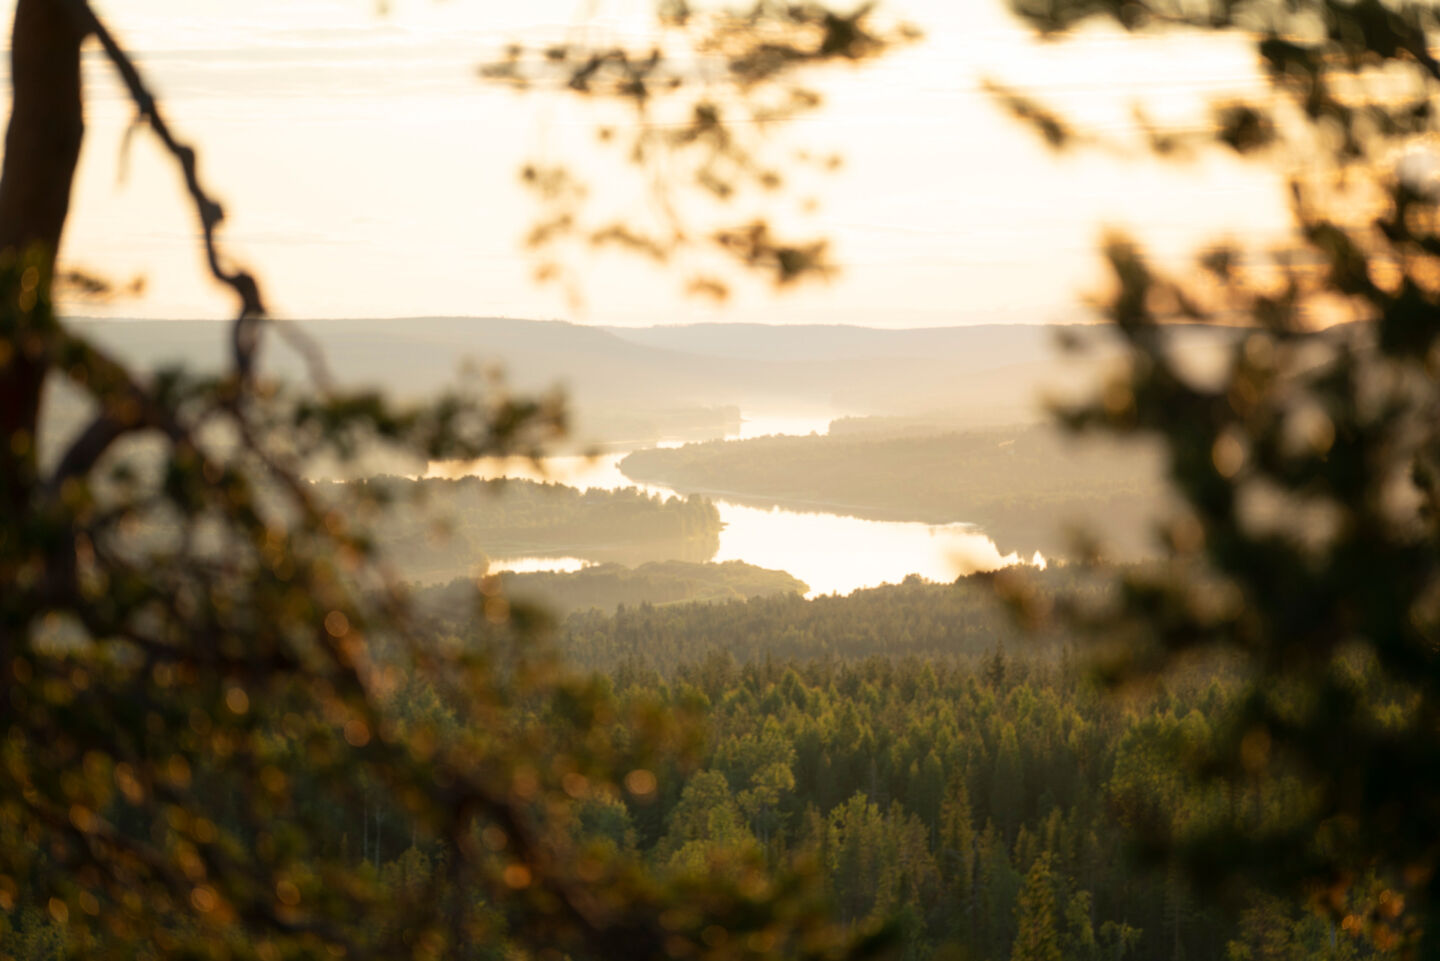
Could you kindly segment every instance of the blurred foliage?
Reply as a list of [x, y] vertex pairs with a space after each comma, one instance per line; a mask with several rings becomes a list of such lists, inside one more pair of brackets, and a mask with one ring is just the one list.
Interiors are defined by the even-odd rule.
[[844, 12], [821, 3], [759, 0], [745, 7], [665, 1], [648, 40], [620, 37], [613, 43], [596, 43], [588, 30], [577, 40], [536, 49], [514, 44], [501, 61], [481, 66], [481, 76], [523, 89], [559, 87], [590, 99], [612, 101], [624, 108], [616, 122], [596, 125], [596, 143], [614, 151], [641, 179], [643, 208], [627, 208], [620, 217], [597, 208], [595, 192], [568, 161], [527, 164], [520, 176], [542, 205], [542, 214], [526, 240], [537, 257], [536, 277], [563, 284], [577, 302], [582, 296], [573, 261], [576, 253], [596, 249], [618, 249], [673, 268], [689, 294], [719, 300], [729, 297], [732, 267], [759, 274], [779, 288], [834, 272], [825, 237], [792, 237], [794, 227], [773, 225], [767, 218], [792, 180], [801, 180], [804, 169], [833, 170], [841, 164], [838, 155], [815, 156], [802, 148], [785, 155], [772, 147], [776, 129], [821, 107], [824, 99], [811, 84], [816, 66], [863, 63], [920, 36], [913, 26], [888, 20], [868, 2]]
[[[194, 149], [175, 138], [137, 67], [83, 0], [19, 0], [15, 24], [15, 107], [5, 161], [0, 290], [0, 674], [0, 921], [9, 946], [39, 957], [60, 949], [66, 958], [626, 958], [844, 958], [873, 954], [888, 937], [883, 926], [852, 933], [829, 922], [816, 872], [801, 865], [762, 871], [756, 863], [680, 876], [656, 873], [622, 844], [599, 844], [576, 824], [601, 822], [617, 804], [650, 804], [661, 764], [684, 767], [702, 742], [691, 710], [640, 697], [618, 702], [604, 682], [567, 675], [535, 633], [544, 617], [502, 595], [493, 580], [471, 584], [470, 601], [484, 631], [446, 644], [421, 634], [413, 604], [369, 532], [379, 484], [342, 503], [320, 497], [304, 475], [314, 463], [344, 464], [378, 446], [424, 460], [536, 455], [565, 430], [566, 410], [557, 396], [517, 397], [495, 384], [470, 384], [415, 407], [332, 386], [320, 354], [293, 329], [269, 324], [257, 279], [230, 263], [218, 239], [225, 212], [204, 187]], [[232, 369], [212, 377], [172, 368], [142, 378], [56, 317], [51, 291], [61, 281], [103, 294], [101, 281], [57, 274], [54, 261], [82, 127], [78, 84], [58, 87], [46, 77], [78, 75], [80, 43], [96, 37], [146, 123], [178, 166], [196, 214], [208, 271], [237, 297]], [[39, 460], [39, 399], [48, 382], [65, 382], [89, 402], [91, 415], [52, 462]], [[856, 19], [831, 18], [815, 8], [792, 27], [819, 40], [807, 58], [859, 57], [875, 48]], [[299, 392], [269, 379], [258, 357], [274, 331], [305, 358], [315, 384]], [[751, 261], [798, 273], [794, 252], [761, 229], [725, 241]], [[759, 92], [786, 71], [757, 63], [728, 82]], [[599, 86], [636, 67], [611, 57], [596, 61], [588, 83]], [[403, 857], [381, 863], [381, 829], [411, 841]], [[713, 41], [728, 50], [749, 28], [717, 29]], [[789, 57], [781, 41], [753, 52]]]
[[[1440, 781], [1440, 633], [1440, 473], [1440, 282], [1434, 103], [1440, 70], [1432, 53], [1438, 12], [1432, 4], [1318, 0], [1183, 2], [1087, 0], [1013, 0], [1014, 10], [1048, 37], [1100, 18], [1130, 31], [1231, 31], [1252, 41], [1269, 90], [1254, 102], [1216, 103], [1209, 130], [1151, 140], [1158, 153], [1181, 137], [1277, 165], [1289, 179], [1296, 228], [1293, 242], [1265, 255], [1218, 246], [1183, 280], [1163, 276], [1123, 237], [1111, 237], [1104, 249], [1115, 281], [1102, 310], [1129, 343], [1129, 367], [1092, 402], [1061, 414], [1074, 427], [1159, 437], [1184, 508], [1159, 534], [1170, 559], [1164, 570], [1133, 572], [1111, 604], [1079, 605], [1073, 613], [1103, 644], [1114, 680], [1137, 680], [1204, 652], [1223, 651], [1243, 666], [1249, 685], [1221, 725], [1186, 757], [1194, 770], [1233, 791], [1263, 783], [1295, 785], [1279, 817], [1183, 828], [1154, 818], [1136, 821], [1155, 853], [1169, 854], [1205, 884], [1235, 893], [1243, 883], [1302, 893], [1350, 930], [1367, 930], [1376, 943], [1430, 958], [1440, 953]], [[1217, 379], [1200, 381], [1177, 364], [1164, 323], [1179, 318], [1243, 325]], [[1368, 912], [1349, 907], [1354, 887], [1373, 872], [1383, 889]], [[1381, 706], [1364, 677], [1399, 695]], [[1039, 130], [1056, 147], [1070, 145], [1053, 124]]]
[[[943, 624], [965, 607], [997, 606], [980, 578], [949, 585], [913, 584], [793, 603], [816, 614], [775, 624], [761, 644], [741, 646], [739, 623], [770, 625], [770, 601], [722, 605], [756, 610], [729, 630], [715, 630], [715, 605], [681, 605], [572, 620], [616, 641], [604, 668], [620, 704], [650, 699], [703, 717], [708, 733], [692, 767], [657, 767], [655, 800], [586, 805], [581, 826], [598, 843], [627, 847], [659, 871], [681, 875], [808, 862], [821, 874], [835, 920], [859, 930], [896, 917], [904, 958], [966, 957], [983, 961], [1058, 956], [1070, 960], [1245, 957], [1298, 961], [1396, 958], [1356, 930], [1317, 917], [1298, 899], [1254, 898], [1239, 915], [1198, 899], [1180, 872], [1152, 870], [1122, 855], [1138, 818], [1166, 817], [1178, 825], [1283, 816], [1291, 791], [1267, 784], [1231, 794], [1177, 769], [1170, 752], [1198, 747], [1226, 717], [1243, 688], [1214, 666], [1177, 673], [1156, 689], [1124, 700], [1109, 697], [1086, 678], [1084, 662], [1068, 647], [1001, 646], [979, 629], [916, 658], [916, 646], [901, 643], [907, 620]], [[1385, 887], [1368, 878], [1351, 893], [1351, 911], [1376, 909]], [[831, 647], [826, 656], [785, 641], [798, 622]], [[406, 843], [387, 829], [382, 866]], [[1376, 703], [1390, 707], [1404, 692], [1375, 688]]]

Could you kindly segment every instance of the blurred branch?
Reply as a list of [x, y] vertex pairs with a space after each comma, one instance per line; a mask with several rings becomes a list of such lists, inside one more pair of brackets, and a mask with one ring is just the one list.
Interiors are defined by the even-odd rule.
[[156, 100], [132, 59], [85, 0], [62, 0], [79, 29], [94, 35], [119, 74], [138, 111], [181, 168], [185, 184], [200, 223], [206, 262], [212, 277], [232, 290], [239, 303], [233, 338], [234, 363], [237, 376], [245, 386], [253, 382], [255, 356], [259, 342], [259, 322], [266, 312], [257, 281], [247, 270], [226, 268], [218, 248], [216, 229], [225, 217], [222, 205], [210, 195], [200, 181], [195, 150], [174, 135]]
[[[614, 215], [585, 216], [594, 195], [562, 165], [527, 164], [521, 179], [535, 191], [544, 208], [527, 242], [538, 258], [536, 280], [563, 282], [577, 301], [579, 288], [563, 252], [587, 253], [600, 248], [620, 250], [675, 267], [686, 292], [719, 300], [727, 297], [726, 269], [764, 276], [778, 289], [833, 274], [823, 237], [793, 237], [769, 221], [768, 210], [788, 186], [781, 165], [768, 162], [765, 150], [770, 130], [820, 108], [824, 99], [802, 82], [809, 70], [828, 64], [864, 64], [920, 37], [914, 26], [886, 21], [869, 2], [843, 13], [822, 2], [782, 3], [763, 0], [743, 10], [692, 10], [687, 4], [663, 3], [659, 18], [660, 36], [653, 44], [632, 49], [624, 44], [563, 43], [537, 49], [512, 44], [502, 61], [481, 66], [480, 75], [525, 89], [538, 86], [629, 106], [635, 113], [635, 127], [606, 125], [597, 130], [599, 143], [610, 145], [637, 171], [654, 210], [653, 223], [628, 222], [617, 230]], [[814, 161], [807, 156], [795, 158], [794, 165], [833, 171], [839, 164], [830, 158]], [[721, 208], [751, 205], [749, 213], [735, 217]]]

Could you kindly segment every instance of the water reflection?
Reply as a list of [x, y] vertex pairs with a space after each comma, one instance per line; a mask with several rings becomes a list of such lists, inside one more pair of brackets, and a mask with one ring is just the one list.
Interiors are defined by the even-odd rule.
[[[1002, 555], [992, 540], [970, 525], [960, 523], [944, 525], [867, 520], [824, 513], [807, 513], [742, 505], [714, 498], [724, 524], [714, 561], [740, 560], [763, 567], [784, 570], [808, 583], [812, 596], [898, 582], [911, 574], [938, 581], [1024, 562], [1014, 553]], [[671, 487], [633, 482], [618, 467], [624, 453], [594, 457], [562, 456], [547, 458], [540, 467], [526, 460], [431, 463], [426, 477], [509, 477], [561, 483], [581, 489], [636, 487], [652, 495], [675, 496]], [[826, 432], [830, 417], [776, 417], [747, 415], [742, 423], [741, 438], [768, 434]], [[529, 558], [493, 558], [492, 569], [519, 570], [577, 570], [585, 563], [575, 558]], [[515, 566], [562, 563], [575, 560], [579, 567]], [[1037, 553], [1028, 563], [1043, 565], [1045, 560]]]
[[726, 524], [715, 560], [742, 560], [764, 567], [785, 570], [809, 584], [813, 596], [896, 582], [913, 573], [931, 580], [942, 581], [979, 570], [990, 570], [1020, 562], [1016, 554], [1001, 555], [992, 540], [967, 524], [935, 526], [917, 523], [882, 522], [840, 516], [720, 504], [721, 515]]
[[524, 458], [490, 459], [470, 462], [462, 461], [437, 461], [430, 464], [424, 476], [430, 478], [455, 479], [472, 476], [488, 479], [509, 478], [558, 483], [584, 490], [595, 488], [608, 489], [636, 487], [650, 494], [675, 495], [669, 488], [633, 482], [621, 472], [618, 465], [625, 453], [591, 456], [571, 455], [548, 457], [539, 465]]
[[737, 439], [742, 439], [779, 434], [790, 435], [827, 434], [831, 420], [841, 415], [825, 414], [818, 415], [810, 414], [781, 415], [742, 413], [740, 430]]
[[593, 562], [578, 557], [562, 556], [528, 556], [511, 558], [492, 558], [487, 569], [488, 573], [510, 572], [515, 573], [533, 573], [537, 572], [572, 573], [594, 565]]
[[[593, 488], [612, 489], [636, 487], [650, 494], [673, 495], [675, 491], [666, 487], [637, 482], [626, 477], [617, 467], [625, 452], [595, 455], [563, 455], [544, 458], [540, 466], [525, 458], [490, 459], [475, 461], [437, 461], [430, 464], [424, 476], [430, 478], [455, 479], [472, 476], [488, 479], [511, 478], [560, 483], [583, 490]], [[802, 435], [812, 433], [826, 434], [832, 415], [775, 415], [743, 414], [737, 440], [776, 434]], [[659, 447], [683, 446], [684, 441], [660, 441]]]

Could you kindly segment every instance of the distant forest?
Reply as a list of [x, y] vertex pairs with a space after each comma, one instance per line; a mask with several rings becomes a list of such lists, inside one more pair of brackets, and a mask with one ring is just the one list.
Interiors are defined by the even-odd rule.
[[[510, 387], [524, 392], [564, 388], [574, 413], [572, 438], [578, 446], [724, 435], [738, 427], [737, 409], [776, 412], [821, 409], [879, 414], [917, 414], [938, 410], [967, 411], [967, 427], [1038, 420], [1038, 391], [1067, 377], [1052, 348], [1057, 332], [1079, 329], [1053, 325], [1005, 324], [899, 330], [823, 325], [772, 326], [734, 323], [643, 328], [604, 328], [559, 322], [494, 318], [414, 317], [395, 320], [336, 319], [300, 321], [296, 325], [323, 350], [329, 368], [340, 383], [379, 388], [396, 397], [409, 397], [462, 376], [461, 364], [504, 369]], [[196, 371], [220, 369], [227, 360], [225, 340], [209, 322], [132, 320], [123, 323], [78, 321], [75, 327], [143, 370], [182, 364]], [[266, 358], [272, 375], [304, 384], [309, 376], [299, 357], [278, 350]]]
[[1090, 527], [1117, 557], [1135, 559], [1153, 552], [1147, 523], [1162, 506], [1161, 468], [1155, 455], [1134, 447], [1067, 438], [1050, 428], [1018, 428], [920, 435], [914, 422], [898, 422], [898, 437], [861, 431], [862, 420], [828, 436], [776, 436], [632, 452], [620, 464], [630, 478], [735, 500], [883, 520], [978, 524], [1003, 552], [1018, 551], [1025, 556], [1038, 549], [1048, 557], [1065, 556], [1072, 548], [1066, 528], [1074, 523]]
[[[683, 873], [755, 851], [771, 863], [813, 857], [821, 867], [837, 920], [861, 928], [892, 916], [900, 921], [903, 959], [964, 958], [993, 961], [1025, 957], [1017, 943], [1053, 945], [1066, 961], [1198, 958], [1333, 959], [1377, 956], [1373, 948], [1295, 904], [1258, 896], [1239, 897], [1234, 914], [1203, 905], [1177, 876], [1147, 869], [1125, 856], [1133, 825], [1154, 817], [1176, 826], [1229, 816], [1234, 807], [1178, 774], [1167, 751], [1184, 743], [1200, 743], [1226, 709], [1231, 690], [1218, 680], [1157, 691], [1121, 706], [1097, 694], [1074, 668], [1057, 661], [995, 652], [972, 666], [878, 657], [848, 662], [768, 660], [741, 666], [722, 653], [679, 668], [668, 687], [656, 674], [622, 669], [614, 679], [621, 697], [647, 697], [657, 689], [677, 701], [700, 705], [710, 731], [710, 748], [695, 770], [665, 772], [656, 804], [615, 807], [593, 822], [614, 844], [635, 847], [662, 870]], [[1245, 798], [1260, 818], [1278, 797]]]
[[[1231, 818], [1263, 823], [1289, 798], [1284, 781], [1236, 793], [1218, 792], [1186, 775], [1173, 758], [1210, 737], [1240, 689], [1228, 672], [1195, 667], [1120, 699], [1095, 688], [1071, 642], [1053, 635], [1026, 641], [997, 599], [998, 575], [972, 575], [953, 584], [907, 583], [807, 601], [793, 595], [711, 604], [651, 605], [571, 615], [554, 635], [557, 652], [598, 669], [621, 718], [640, 708], [693, 718], [700, 726], [694, 749], [655, 763], [656, 789], [643, 797], [598, 789], [577, 800], [572, 830], [589, 845], [631, 852], [666, 877], [702, 882], [708, 873], [808, 865], [820, 873], [836, 921], [862, 932], [894, 919], [902, 961], [1013, 961], [1037, 943], [1067, 961], [1172, 961], [1183, 958], [1350, 961], [1398, 957], [1292, 901], [1235, 890], [1228, 906], [1202, 901], [1175, 872], [1157, 871], [1125, 855], [1138, 824], [1161, 824], [1177, 832]], [[400, 797], [377, 784], [342, 807], [318, 783], [296, 782], [293, 804], [324, 810], [325, 844], [348, 859], [357, 876], [405, 898], [447, 867], [446, 843], [412, 832]], [[422, 641], [480, 649], [508, 647], [515, 638], [476, 610], [455, 603], [420, 629]], [[0, 955], [60, 960], [67, 954], [62, 931], [49, 916], [26, 908], [0, 921]], [[456, 723], [439, 690], [416, 674], [387, 696], [387, 711], [399, 724], [442, 732]], [[1024, 576], [1032, 597], [1097, 596], [1104, 573], [1072, 566]], [[1348, 889], [1346, 911], [1360, 916], [1375, 909], [1384, 887], [1362, 878]], [[524, 722], [542, 728], [571, 723], [564, 704], [533, 704]], [[1378, 690], [1357, 665], [1355, 683], [1369, 686], [1379, 710], [1399, 709], [1401, 693]], [[499, 961], [511, 956], [505, 941], [473, 946], [466, 957]], [[221, 804], [221, 828], [246, 837], [242, 815]], [[767, 573], [741, 565], [705, 565], [730, 571], [739, 586]], [[311, 749], [300, 735], [279, 737], [272, 751], [303, 753]], [[450, 892], [474, 911], [501, 912], [474, 892]], [[606, 590], [623, 590], [627, 573], [599, 568]], [[618, 724], [601, 735], [623, 750], [632, 733]], [[526, 578], [504, 579], [518, 597]], [[378, 943], [384, 931], [355, 928]]]
[[[748, 599], [777, 595], [798, 598], [808, 590], [808, 585], [787, 573], [736, 561], [703, 564], [683, 561], [658, 561], [631, 568], [610, 562], [572, 572], [503, 572], [498, 575], [497, 592], [508, 599], [539, 606], [547, 612], [561, 616], [575, 612], [593, 612], [604, 617], [619, 608], [637, 608], [649, 612], [683, 602], [742, 602]], [[417, 599], [430, 615], [460, 622], [474, 615], [473, 579], [465, 578], [421, 591]], [[687, 603], [685, 610], [696, 609]]]
[[375, 536], [405, 578], [430, 584], [483, 572], [491, 556], [573, 556], [597, 562], [639, 563], [672, 559], [705, 561], [716, 552], [721, 524], [715, 505], [701, 497], [658, 497], [634, 489], [581, 491], [564, 485], [521, 480], [449, 479], [411, 479], [390, 476], [351, 482], [315, 482], [318, 493], [336, 504], [350, 503], [372, 515]]
[[[557, 641], [567, 660], [582, 668], [609, 671], [625, 666], [671, 675], [683, 666], [720, 652], [742, 664], [767, 660], [862, 659], [877, 655], [894, 658], [915, 657], [973, 665], [1000, 645], [1028, 653], [1060, 651], [1060, 639], [1024, 632], [997, 602], [989, 575], [971, 575], [952, 584], [934, 584], [913, 576], [904, 583], [856, 591], [848, 596], [828, 595], [809, 600], [790, 594], [705, 605], [628, 606], [612, 615], [597, 611], [574, 614], [564, 621]], [[1054, 569], [1025, 575], [1038, 590], [1076, 593], [1101, 589], [1085, 585], [1095, 579], [1076, 570]]]
[[[1217, 794], [1176, 767], [1173, 753], [1203, 743], [1228, 710], [1239, 687], [1226, 669], [1195, 666], [1160, 685], [1116, 699], [1096, 688], [1072, 639], [1022, 632], [997, 597], [994, 577], [976, 574], [951, 584], [908, 583], [807, 601], [793, 595], [723, 603], [627, 607], [612, 616], [593, 612], [568, 617], [557, 637], [563, 655], [608, 677], [619, 701], [654, 700], [703, 717], [707, 745], [694, 765], [662, 769], [654, 801], [598, 797], [582, 805], [581, 824], [600, 841], [633, 850], [664, 872], [686, 874], [760, 858], [769, 865], [813, 859], [822, 871], [837, 920], [861, 928], [898, 917], [904, 958], [1004, 961], [1018, 957], [1017, 942], [1054, 945], [1066, 961], [1199, 958], [1350, 961], [1390, 955], [1296, 903], [1236, 890], [1229, 905], [1204, 904], [1179, 876], [1128, 858], [1136, 826], [1158, 820], [1176, 830], [1231, 817], [1264, 821], [1286, 797], [1283, 783], [1240, 796]], [[1028, 589], [1043, 597], [1096, 597], [1108, 579], [1098, 570], [1070, 568], [1027, 575]], [[1356, 912], [1366, 911], [1382, 887], [1361, 882], [1349, 894]], [[393, 838], [386, 857], [401, 857], [403, 839]]]
[[[1171, 961], [1186, 958], [1352, 961], [1393, 957], [1295, 903], [1237, 890], [1229, 907], [1203, 904], [1176, 873], [1149, 869], [1124, 855], [1136, 825], [1158, 818], [1178, 831], [1219, 818], [1264, 818], [1285, 797], [1283, 788], [1220, 796], [1177, 770], [1172, 754], [1207, 738], [1238, 690], [1223, 673], [1193, 670], [1123, 699], [1105, 696], [1091, 684], [1070, 646], [1055, 639], [1027, 645], [1010, 627], [988, 576], [972, 576], [949, 586], [918, 582], [808, 601], [791, 596], [730, 603], [627, 607], [616, 615], [572, 615], [559, 635], [559, 647], [602, 669], [615, 702], [623, 708], [643, 704], [696, 717], [705, 733], [697, 754], [656, 766], [657, 790], [643, 798], [596, 792], [578, 802], [573, 830], [588, 843], [631, 851], [667, 877], [811, 863], [820, 873], [836, 920], [859, 931], [896, 918], [902, 960], [1013, 961], [1019, 944], [1052, 945], [1064, 961]], [[378, 786], [349, 808], [328, 808], [329, 843], [349, 853], [355, 871], [404, 897], [446, 866], [445, 845], [410, 833], [400, 799]], [[60, 959], [64, 942], [50, 918], [24, 911], [0, 927], [0, 951], [10, 956]], [[416, 676], [391, 695], [388, 706], [398, 723], [442, 728], [453, 722], [436, 692]], [[495, 644], [505, 633], [468, 614], [429, 628], [434, 643]], [[1034, 577], [1037, 592], [1087, 591], [1091, 574], [1075, 569]], [[1352, 886], [1350, 911], [1365, 913], [1379, 889], [1363, 882]], [[563, 706], [536, 705], [530, 724], [564, 724]], [[314, 785], [296, 784], [297, 805], [328, 803]], [[502, 941], [466, 955], [496, 961], [509, 957]], [[607, 735], [623, 745], [630, 733], [618, 726]], [[299, 740], [274, 750], [305, 751]]]

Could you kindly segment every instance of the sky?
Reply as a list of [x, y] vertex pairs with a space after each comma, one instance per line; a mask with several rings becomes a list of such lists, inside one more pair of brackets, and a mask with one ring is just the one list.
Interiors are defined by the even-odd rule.
[[[532, 280], [534, 260], [521, 243], [540, 211], [516, 177], [525, 162], [563, 160], [591, 175], [596, 194], [631, 203], [636, 189], [595, 144], [596, 124], [615, 121], [574, 96], [515, 91], [478, 77], [476, 68], [512, 40], [644, 35], [647, 0], [535, 0], [506, 4], [474, 0], [393, 0], [383, 12], [370, 0], [97, 0], [94, 4], [151, 78], [177, 131], [200, 149], [203, 177], [227, 207], [223, 243], [262, 278], [272, 310], [283, 317], [508, 316], [623, 325], [709, 321], [847, 323], [894, 327], [1087, 319], [1079, 298], [1098, 282], [1097, 240], [1106, 225], [1128, 228], [1166, 262], [1178, 265], [1199, 245], [1227, 236], [1278, 236], [1288, 220], [1274, 172], [1217, 155], [1179, 166], [1096, 153], [1056, 158], [998, 108], [980, 84], [988, 76], [1019, 86], [1055, 105], [1086, 129], [1125, 135], [1135, 103], [1177, 125], [1199, 124], [1208, 101], [1259, 89], [1253, 54], [1239, 38], [1131, 37], [1095, 29], [1057, 45], [1038, 42], [994, 0], [915, 0], [889, 8], [926, 31], [926, 40], [864, 67], [828, 69], [808, 79], [825, 94], [825, 107], [779, 135], [774, 149], [841, 154], [841, 169], [808, 185], [815, 212], [767, 211], [831, 239], [839, 276], [780, 295], [764, 284], [741, 282], [724, 308], [683, 295], [681, 277], [612, 254], [578, 263], [580, 301]], [[66, 263], [121, 281], [143, 276], [145, 294], [106, 304], [69, 303], [73, 314], [166, 318], [225, 318], [232, 303], [202, 272], [194, 221], [172, 166], [142, 131], [126, 142], [133, 111], [97, 51], [86, 59], [87, 137], [62, 256]], [[14, 0], [0, 0], [7, 23]]]

